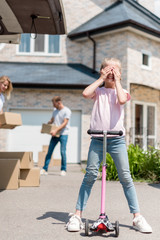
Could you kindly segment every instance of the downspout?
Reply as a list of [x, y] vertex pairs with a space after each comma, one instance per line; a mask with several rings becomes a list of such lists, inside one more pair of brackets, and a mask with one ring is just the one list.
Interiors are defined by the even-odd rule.
[[96, 71], [96, 43], [94, 39], [89, 35], [89, 32], [87, 32], [87, 35], [89, 39], [93, 42], [93, 65], [92, 72], [95, 73]]

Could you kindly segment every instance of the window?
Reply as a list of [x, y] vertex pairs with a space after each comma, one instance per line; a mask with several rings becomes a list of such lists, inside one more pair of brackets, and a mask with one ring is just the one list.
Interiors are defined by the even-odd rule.
[[149, 56], [146, 54], [142, 54], [142, 65], [149, 66]]
[[134, 111], [133, 114], [134, 118], [133, 129], [133, 143], [136, 144], [137, 144], [142, 148], [147, 149], [149, 145], [150, 146], [156, 147], [156, 105], [154, 104], [144, 103], [138, 102], [134, 102], [134, 108], [133, 106]]
[[[60, 54], [60, 36], [58, 35], [46, 35], [38, 34], [36, 38], [35, 39], [30, 37], [30, 34], [22, 34], [21, 37], [21, 43], [18, 47], [17, 53], [20, 54], [24, 54], [43, 55], [53, 55]], [[33, 34], [32, 35], [33, 37]]]
[[142, 54], [142, 68], [145, 69], [151, 70], [151, 54], [145, 51], [143, 51]]

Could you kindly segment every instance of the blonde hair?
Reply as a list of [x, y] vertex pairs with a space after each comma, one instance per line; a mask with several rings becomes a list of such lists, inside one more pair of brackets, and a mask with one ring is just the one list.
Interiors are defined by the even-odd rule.
[[9, 84], [7, 89], [5, 91], [6, 96], [7, 94], [7, 99], [10, 99], [11, 91], [12, 93], [13, 87], [11, 81], [8, 76], [1, 76], [0, 79], [0, 83], [5, 83], [3, 82], [8, 81]]
[[115, 58], [106, 58], [102, 61], [101, 65], [100, 70], [106, 67], [109, 63], [113, 62], [119, 67], [120, 73], [121, 71], [121, 63], [119, 59]]

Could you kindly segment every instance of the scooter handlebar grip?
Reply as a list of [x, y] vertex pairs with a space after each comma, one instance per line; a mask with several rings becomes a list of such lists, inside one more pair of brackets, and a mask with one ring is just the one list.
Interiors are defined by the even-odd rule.
[[[99, 134], [104, 134], [105, 131], [101, 130], [92, 130], [90, 129], [86, 132], [89, 134], [96, 134], [94, 135]], [[107, 135], [117, 135], [122, 136], [123, 135], [123, 131], [119, 130], [121, 131], [107, 131]]]
[[119, 130], [121, 131], [107, 131], [107, 135], [117, 135], [122, 136], [123, 135], [123, 131]]
[[90, 129], [86, 132], [89, 134], [103, 134], [103, 131], [101, 130], [92, 130]]

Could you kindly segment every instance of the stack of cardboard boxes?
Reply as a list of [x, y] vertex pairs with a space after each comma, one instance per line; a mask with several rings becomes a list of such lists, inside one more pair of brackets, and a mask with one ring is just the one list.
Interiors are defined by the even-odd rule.
[[[33, 153], [31, 152], [0, 152], [0, 188], [1, 190], [6, 189], [17, 189], [20, 187], [40, 186], [40, 170], [38, 167], [34, 167], [33, 158]], [[0, 128], [8, 129], [12, 129], [18, 126], [22, 125], [21, 115], [17, 113], [6, 112], [2, 114], [0, 114]]]
[[33, 153], [31, 152], [0, 152], [0, 189], [17, 189], [20, 187], [24, 187], [39, 186], [40, 184], [40, 168], [36, 167], [34, 167], [33, 158]]

